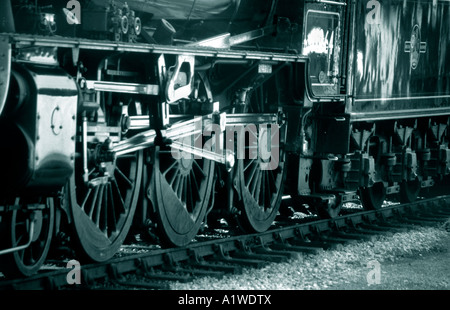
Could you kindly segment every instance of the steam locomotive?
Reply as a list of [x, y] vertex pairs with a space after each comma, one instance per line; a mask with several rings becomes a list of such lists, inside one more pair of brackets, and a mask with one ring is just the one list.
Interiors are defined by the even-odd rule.
[[333, 0], [296, 1], [286, 0], [127, 0], [81, 0], [77, 1], [7, 0], [0, 4], [0, 255], [0, 270], [7, 276], [28, 276], [36, 272], [44, 263], [53, 240], [64, 234], [82, 259], [101, 262], [113, 257], [128, 235], [156, 236], [162, 246], [183, 246], [189, 243], [204, 225], [213, 226], [222, 219], [246, 233], [267, 231], [278, 214], [303, 206], [323, 217], [338, 217], [344, 203], [358, 201], [367, 209], [380, 209], [387, 195], [395, 195], [403, 202], [412, 202], [420, 195], [436, 195], [436, 188], [447, 188], [450, 169], [450, 4], [448, 0], [419, 1]]

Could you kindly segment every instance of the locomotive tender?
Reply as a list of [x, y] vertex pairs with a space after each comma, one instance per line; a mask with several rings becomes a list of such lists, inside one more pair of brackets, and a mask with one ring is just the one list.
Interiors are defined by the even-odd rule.
[[268, 229], [279, 212], [288, 212], [289, 200], [294, 208], [302, 204], [323, 217], [337, 217], [345, 202], [360, 201], [366, 209], [380, 209], [387, 195], [396, 195], [404, 202], [411, 202], [440, 184], [447, 184], [450, 171], [450, 1], [368, 0], [349, 1], [235, 0], [139, 0], [119, 1], [95, 0], [63, 1], [7, 0], [0, 3], [0, 162], [1, 168], [0, 205], [0, 269], [7, 276], [34, 274], [41, 267], [56, 236], [67, 235], [82, 259], [106, 261], [116, 253], [128, 234], [157, 235], [162, 245], [183, 246], [190, 242], [204, 225], [212, 225], [222, 218], [248, 232], [261, 232]]

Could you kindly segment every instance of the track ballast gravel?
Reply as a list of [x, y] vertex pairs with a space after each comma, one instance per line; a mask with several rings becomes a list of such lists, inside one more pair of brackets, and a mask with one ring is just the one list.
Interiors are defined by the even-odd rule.
[[[405, 232], [388, 234], [376, 236], [369, 241], [360, 241], [316, 254], [302, 254], [298, 257], [285, 263], [272, 263], [261, 269], [245, 269], [240, 275], [227, 275], [220, 279], [209, 277], [202, 277], [188, 283], [171, 283], [171, 289], [180, 290], [305, 290], [330, 289], [450, 289], [450, 234], [446, 229], [445, 224], [438, 227], [415, 227]], [[378, 272], [377, 278], [373, 273]]]

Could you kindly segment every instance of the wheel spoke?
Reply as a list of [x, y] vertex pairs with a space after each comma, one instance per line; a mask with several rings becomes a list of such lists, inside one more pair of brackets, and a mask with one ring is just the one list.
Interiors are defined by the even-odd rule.
[[87, 194], [86, 192], [85, 198], [82, 203], [81, 205], [81, 209], [84, 210], [85, 210], [85, 206], [89, 198], [92, 191], [92, 188], [89, 188]]
[[193, 189], [192, 182], [193, 184], [191, 175], [190, 173], [187, 177], [187, 187], [189, 191], [188, 192], [188, 199], [186, 199], [186, 204], [189, 212], [193, 212], [194, 210], [196, 198], [195, 198]]
[[[255, 178], [254, 177], [253, 185], [250, 191], [251, 192], [253, 197], [255, 197], [256, 200], [259, 201], [259, 198], [261, 187], [262, 174], [261, 170], [257, 169], [257, 174]], [[256, 189], [256, 194], [255, 192]]]
[[115, 206], [115, 202], [113, 198], [112, 187], [110, 183], [108, 183], [107, 188], [107, 194], [109, 198], [108, 199], [110, 205], [109, 212], [110, 216], [109, 217], [110, 220], [108, 224], [109, 224], [110, 230], [111, 232], [115, 232], [117, 229], [116, 222], [117, 224], [117, 217], [116, 215], [117, 209]]
[[272, 172], [270, 169], [267, 173], [269, 175], [270, 179], [268, 180], [268, 184], [270, 188], [270, 192], [273, 193], [277, 191], [276, 182], [276, 181], [273, 170]]
[[88, 216], [92, 219], [93, 218], [93, 214], [96, 204], [99, 191], [99, 187], [97, 186], [94, 191], [92, 199], [90, 204], [90, 208]]
[[258, 165], [259, 165], [256, 161], [252, 167], [252, 171], [251, 169], [250, 174], [247, 174], [246, 183], [247, 188], [251, 183], [254, 178], [255, 173], [259, 172]]
[[274, 192], [273, 188], [271, 186], [269, 177], [270, 173], [267, 171], [264, 172], [265, 175], [266, 185], [265, 187], [267, 188], [266, 193], [267, 197], [264, 201], [265, 207], [265, 209], [269, 209], [272, 201], [272, 197], [271, 197]]
[[193, 164], [201, 174], [202, 176], [202, 177], [206, 178], [207, 176], [207, 175], [200, 166], [198, 162], [195, 160], [194, 159]]
[[174, 185], [173, 187], [172, 185], [172, 187], [174, 191], [177, 195], [178, 196], [180, 185], [181, 187], [181, 181], [182, 177], [180, 172], [178, 171], [177, 170], [176, 179]]
[[183, 179], [183, 192], [182, 201], [184, 201], [187, 206], [188, 200], [187, 191], [188, 189], [187, 176], [184, 176]]
[[257, 159], [250, 159], [247, 164], [246, 164], [244, 168], [244, 173], [254, 162], [255, 164], [255, 160]]
[[154, 185], [150, 187], [151, 191], [150, 197], [153, 205], [158, 209], [153, 215], [159, 229], [162, 243], [167, 244], [180, 246], [185, 245], [192, 240], [197, 233], [204, 219], [209, 201], [209, 197], [213, 191], [212, 187], [214, 172], [214, 162], [204, 159], [196, 159], [182, 156], [178, 159], [174, 159], [170, 153], [162, 153], [155, 147], [155, 163], [152, 168], [152, 177], [154, 181], [149, 182]]
[[114, 190], [113, 192], [115, 193], [115, 200], [119, 202], [118, 207], [119, 214], [127, 212], [126, 211], [126, 205], [119, 187], [116, 180], [114, 179], [113, 178], [112, 183]]
[[176, 162], [175, 160], [163, 173], [164, 176], [166, 176], [168, 172], [173, 171], [171, 170], [175, 170], [175, 169], [178, 164], [177, 160]]
[[[200, 191], [200, 189], [198, 183], [196, 179], [195, 174], [193, 170], [190, 171], [191, 186], [192, 184], [194, 188], [194, 192], [198, 195]], [[195, 202], [195, 199], [194, 200]]]
[[104, 187], [103, 185], [103, 190], [102, 194], [104, 203], [101, 214], [100, 213], [101, 221], [99, 221], [99, 227], [102, 232], [106, 233], [108, 225], [107, 223], [108, 219], [108, 210], [110, 206], [108, 198], [108, 188], [106, 184]]
[[265, 197], [267, 194], [268, 188], [266, 188], [266, 174], [263, 172], [261, 172], [261, 184], [262, 192], [260, 196], [259, 195], [257, 202], [259, 207], [260, 205], [264, 206], [264, 201]]
[[96, 211], [95, 218], [93, 219], [95, 223], [99, 228], [100, 226], [100, 216], [102, 209], [103, 205], [103, 201], [104, 193], [103, 195], [104, 189], [104, 185], [100, 185], [99, 187], [98, 196], [96, 204]]
[[117, 172], [117, 175], [120, 176], [123, 181], [125, 181], [128, 186], [128, 188], [132, 188], [134, 184], [134, 182], [127, 177], [125, 175], [118, 167], [116, 167], [115, 172]]

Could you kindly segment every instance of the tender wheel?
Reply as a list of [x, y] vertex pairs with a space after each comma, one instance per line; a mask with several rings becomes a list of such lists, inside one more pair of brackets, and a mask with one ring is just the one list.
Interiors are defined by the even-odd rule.
[[376, 182], [370, 187], [361, 188], [359, 192], [362, 204], [364, 209], [369, 210], [380, 210], [386, 198], [386, 189], [383, 182]]
[[[1, 250], [8, 248], [17, 247], [30, 243], [26, 248], [6, 254], [0, 256], [0, 264], [1, 270], [7, 277], [28, 276], [36, 274], [43, 264], [47, 256], [50, 246], [52, 238], [54, 226], [54, 207], [53, 198], [47, 198], [37, 202], [21, 198], [17, 198], [13, 205], [21, 207], [9, 213], [2, 219], [1, 236]], [[31, 226], [33, 229], [30, 241], [30, 232]]]
[[[210, 203], [210, 197], [213, 190], [214, 162], [201, 158], [197, 158], [190, 154], [183, 152], [172, 153], [169, 147], [158, 147], [153, 148], [154, 163], [151, 169], [151, 179], [149, 189], [149, 195], [155, 211], [153, 215], [162, 243], [166, 245], [184, 246], [191, 242], [198, 232], [205, 217], [205, 215]], [[202, 135], [198, 135], [194, 139], [201, 139]]]
[[411, 181], [402, 181], [400, 185], [400, 191], [399, 196], [400, 202], [405, 203], [407, 203], [414, 202], [417, 198], [421, 189], [421, 182], [416, 178], [415, 180]]
[[101, 165], [91, 165], [89, 173], [89, 182], [85, 183], [80, 169], [76, 169], [66, 188], [66, 199], [72, 214], [75, 241], [83, 258], [99, 262], [108, 260], [116, 253], [123, 242], [130, 228], [138, 200], [140, 184], [142, 175], [142, 151], [116, 158], [113, 162], [105, 163]]
[[340, 197], [338, 196], [333, 195], [333, 197], [332, 197], [321, 204], [316, 205], [316, 211], [319, 217], [323, 219], [337, 218], [339, 215], [341, 211], [342, 207], [342, 202]]

